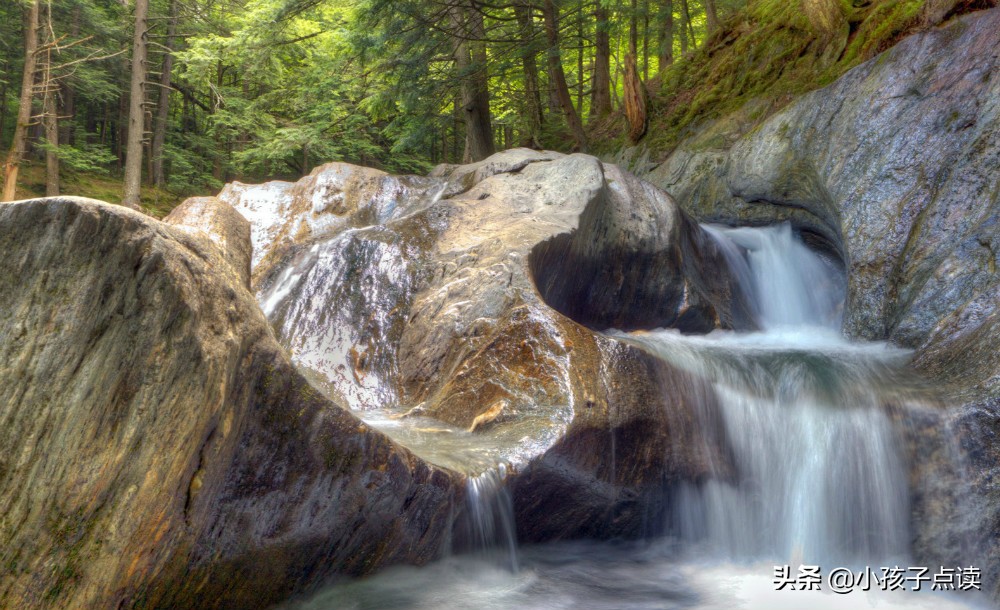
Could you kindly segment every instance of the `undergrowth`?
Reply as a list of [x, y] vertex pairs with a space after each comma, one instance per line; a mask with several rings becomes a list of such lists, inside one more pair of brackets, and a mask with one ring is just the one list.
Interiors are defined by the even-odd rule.
[[[785, 0], [750, 0], [747, 6], [725, 20], [718, 31], [696, 50], [679, 59], [659, 78], [648, 83], [652, 96], [647, 135], [640, 142], [655, 160], [665, 159], [681, 141], [707, 122], [728, 115], [755, 99], [747, 118], [750, 125], [758, 124], [792, 100], [796, 95], [828, 85], [849, 70], [889, 48], [906, 36], [927, 27], [923, 19], [924, 0], [840, 0], [845, 21], [835, 33], [816, 34], [798, 3]], [[592, 126], [591, 137], [596, 154], [610, 155], [628, 147], [624, 117], [617, 113]], [[997, 4], [994, 0], [969, 0], [959, 3], [948, 17]]]

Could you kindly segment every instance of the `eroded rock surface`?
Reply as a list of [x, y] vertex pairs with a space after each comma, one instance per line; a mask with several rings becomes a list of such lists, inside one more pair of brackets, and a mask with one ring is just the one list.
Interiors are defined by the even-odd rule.
[[[906, 433], [911, 437], [914, 484], [935, 487], [914, 490], [915, 553], [932, 564], [982, 562], [995, 596], [1000, 592], [1000, 574], [998, 458], [992, 448], [999, 433], [997, 402], [1000, 392], [1000, 276], [997, 272], [1000, 222], [1000, 8], [971, 14], [910, 38], [850, 72], [830, 86], [802, 97], [760, 126], [739, 138], [696, 137], [682, 146], [651, 176], [697, 218], [739, 224], [767, 224], [788, 219], [816, 244], [840, 255], [847, 265], [849, 281], [845, 329], [852, 337], [887, 341], [915, 349], [914, 366], [942, 390], [945, 409], [913, 416]], [[714, 128], [720, 134], [740, 129], [731, 124]]]
[[[734, 294], [717, 246], [664, 193], [591, 156], [517, 150], [502, 152], [476, 165], [439, 167], [422, 191], [399, 195], [396, 212], [367, 227], [354, 227], [293, 240], [265, 273], [254, 272], [258, 298], [292, 357], [326, 393], [343, 398], [357, 410], [393, 408], [396, 413], [435, 418], [481, 440], [492, 460], [515, 464], [514, 505], [522, 541], [577, 536], [637, 536], [652, 530], [665, 509], [662, 490], [673, 480], [705, 477], [709, 461], [690, 407], [706, 395], [703, 382], [595, 331], [613, 327], [633, 329], [669, 326], [703, 332], [716, 327], [751, 324]], [[259, 192], [244, 186], [234, 204], [250, 218], [280, 216], [291, 206], [278, 196], [263, 204], [273, 186], [264, 185]], [[276, 251], [264, 232], [256, 232], [265, 251]], [[488, 460], [467, 465], [467, 471], [478, 475]], [[677, 391], [671, 395], [660, 391], [665, 377]]]
[[[135, 607], [207, 608], [264, 607], [340, 574], [365, 574], [391, 562], [423, 562], [438, 556], [446, 545], [464, 488], [460, 476], [427, 464], [316, 392], [292, 367], [245, 284], [245, 276], [226, 257], [247, 251], [245, 225], [233, 221], [226, 251], [200, 230], [183, 230], [117, 206], [82, 199], [56, 198], [0, 206], [0, 319], [0, 562], [0, 606], [26, 608], [102, 608]], [[211, 218], [226, 217], [225, 209], [206, 201]]]

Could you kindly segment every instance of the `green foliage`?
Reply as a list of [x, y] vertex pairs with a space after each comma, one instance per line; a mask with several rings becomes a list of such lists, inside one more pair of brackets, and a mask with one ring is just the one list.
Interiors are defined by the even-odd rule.
[[43, 151], [55, 150], [60, 162], [62, 169], [70, 172], [107, 174], [110, 166], [117, 158], [105, 148], [98, 144], [89, 143], [85, 138], [77, 141], [82, 142], [76, 146], [70, 145], [53, 146], [44, 140], [39, 143], [39, 148]]
[[830, 83], [851, 68], [881, 52], [918, 27], [923, 0], [876, 0], [855, 8], [851, 2], [842, 3], [846, 23], [841, 37], [827, 39], [814, 33], [797, 4], [779, 0], [751, 0], [745, 9], [732, 14], [723, 24], [722, 30], [711, 38], [692, 55], [677, 62], [667, 70], [654, 102], [647, 145], [663, 157], [697, 126], [708, 120], [719, 118], [742, 107], [752, 100], [759, 100], [758, 109], [768, 108], [751, 118], [758, 122], [796, 95]]
[[[165, 127], [166, 141], [161, 153], [167, 184], [175, 196], [216, 191], [228, 180], [295, 179], [326, 161], [347, 161], [399, 172], [425, 173], [434, 163], [462, 161], [465, 133], [460, 93], [464, 78], [485, 73], [497, 148], [535, 142], [549, 149], [569, 149], [572, 141], [562, 109], [554, 99], [547, 60], [552, 51], [544, 33], [539, 1], [533, 3], [528, 36], [512, 2], [444, 2], [440, 0], [151, 0], [148, 110], [155, 117], [161, 89], [158, 82], [169, 43], [174, 57]], [[637, 25], [637, 66], [653, 97], [649, 110], [650, 128], [641, 149], [620, 160], [641, 169], [664, 155], [699, 125], [744, 109], [743, 122], [758, 123], [794, 95], [828, 83], [920, 26], [924, 0], [838, 0], [844, 16], [843, 31], [829, 38], [815, 34], [799, 3], [785, 0], [716, 0], [722, 27], [710, 36], [704, 1], [673, 1], [670, 15], [662, 1], [561, 0], [559, 7], [559, 53], [575, 111], [587, 121], [592, 153], [625, 150], [625, 120], [620, 110], [631, 23]], [[56, 148], [70, 188], [76, 175], [119, 179], [126, 131], [133, 5], [116, 0], [51, 0], [52, 30], [61, 43], [53, 58], [63, 142]], [[3, 2], [0, 11], [0, 146], [10, 146], [23, 62], [22, 2]], [[611, 93], [616, 109], [610, 115], [590, 118], [598, 26], [610, 36]], [[456, 44], [476, 44], [485, 51], [485, 65], [472, 65], [463, 74], [455, 67]], [[482, 14], [483, 32], [462, 31], [454, 13], [456, 6]], [[672, 65], [659, 66], [659, 49], [667, 18], [673, 19]], [[541, 108], [541, 126], [527, 117], [535, 93]], [[171, 42], [165, 34], [173, 6], [179, 35]], [[48, 147], [36, 140], [29, 147], [35, 161]], [[598, 1], [609, 14], [600, 27], [594, 13]], [[534, 59], [536, 75], [525, 75], [525, 61]]]

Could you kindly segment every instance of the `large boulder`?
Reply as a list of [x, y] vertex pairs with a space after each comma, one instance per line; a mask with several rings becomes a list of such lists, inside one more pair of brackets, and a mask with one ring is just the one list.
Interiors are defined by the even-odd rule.
[[101, 608], [138, 607], [205, 608], [264, 607], [340, 574], [361, 575], [393, 562], [425, 562], [444, 551], [465, 490], [462, 477], [422, 461], [314, 390], [292, 366], [245, 284], [246, 227], [217, 201], [196, 202], [177, 212], [201, 229], [183, 229], [116, 206], [84, 199], [56, 198], [0, 205], [0, 325], [0, 560], [0, 606], [12, 608]]
[[[805, 236], [845, 261], [849, 279], [845, 331], [855, 338], [885, 340], [914, 350], [913, 366], [937, 385], [945, 408], [910, 415], [904, 432], [910, 440], [914, 483], [915, 552], [932, 565], [981, 560], [1000, 594], [1000, 511], [1000, 461], [993, 447], [1000, 430], [1000, 349], [1000, 273], [1000, 174], [1000, 8], [971, 14], [909, 38], [825, 88], [799, 98], [781, 112], [734, 141], [700, 135], [683, 144], [651, 177], [678, 197], [679, 203], [696, 217], [723, 222], [765, 224], [789, 219]], [[713, 129], [733, 132], [733, 122]]]
[[[256, 246], [268, 251], [284, 248], [265, 272], [253, 272], [258, 298], [292, 357], [320, 389], [360, 410], [392, 408], [397, 415], [431, 417], [463, 430], [489, 457], [456, 466], [475, 476], [498, 461], [514, 466], [510, 487], [521, 541], [581, 536], [639, 536], [666, 522], [663, 490], [671, 481], [700, 479], [720, 460], [704, 454], [695, 415], [709, 393], [702, 382], [636, 349], [605, 337], [600, 330], [674, 327], [699, 333], [721, 326], [752, 324], [727, 275], [719, 248], [665, 193], [594, 157], [515, 149], [469, 166], [439, 166], [422, 190], [400, 195], [393, 212], [372, 225], [308, 235], [281, 247], [255, 228]], [[261, 205], [274, 185], [230, 191], [229, 200], [250, 219], [282, 217], [284, 209], [304, 206], [275, 198], [267, 211]], [[664, 379], [676, 392], [663, 392]]]
[[441, 192], [432, 193], [430, 189], [439, 189], [438, 181], [416, 176], [392, 176], [380, 170], [343, 163], [329, 163], [316, 168], [306, 177], [295, 183], [276, 181], [261, 185], [249, 185], [237, 182], [228, 184], [217, 196], [220, 200], [237, 208], [251, 223], [253, 247], [253, 265], [255, 277], [266, 274], [291, 245], [310, 238], [339, 232], [348, 228], [378, 224], [402, 213], [398, 202], [420, 200], [423, 196], [432, 199]]

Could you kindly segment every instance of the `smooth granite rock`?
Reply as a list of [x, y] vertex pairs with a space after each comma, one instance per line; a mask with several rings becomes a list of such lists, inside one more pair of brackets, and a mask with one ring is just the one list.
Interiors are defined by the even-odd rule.
[[[121, 207], [83, 199], [53, 198], [0, 205], [0, 324], [0, 596], [0, 606], [12, 608], [246, 608], [267, 606], [341, 574], [360, 575], [394, 562], [425, 562], [445, 551], [465, 485], [460, 475], [427, 464], [322, 396], [292, 367], [227, 252], [248, 252], [247, 244], [233, 246], [241, 231], [230, 233], [226, 251], [200, 231], [189, 232]], [[228, 214], [213, 201], [215, 219]]]

